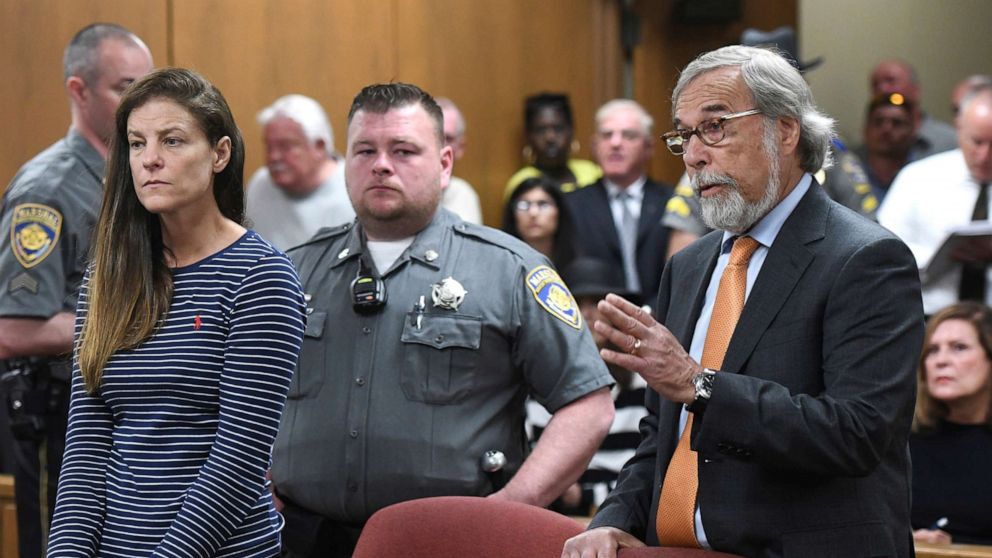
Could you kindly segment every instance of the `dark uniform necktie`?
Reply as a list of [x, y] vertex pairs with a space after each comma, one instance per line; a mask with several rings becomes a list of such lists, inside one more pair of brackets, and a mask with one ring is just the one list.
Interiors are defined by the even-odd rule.
[[621, 206], [621, 215], [620, 240], [626, 288], [632, 292], [640, 292], [639, 279], [636, 266], [636, 249], [638, 224], [628, 204], [632, 197], [626, 190], [617, 193], [616, 198]]
[[[984, 302], [986, 293], [986, 263], [963, 263], [959, 293], [959, 300], [968, 300]], [[972, 215], [972, 221], [988, 220], [988, 183], [980, 183], [979, 188], [979, 194]]]

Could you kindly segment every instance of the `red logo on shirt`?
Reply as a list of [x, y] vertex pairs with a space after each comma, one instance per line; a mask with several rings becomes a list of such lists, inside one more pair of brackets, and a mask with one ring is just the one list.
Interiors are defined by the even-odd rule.
[[201, 327], [202, 323], [201, 319], [199, 315], [195, 315], [194, 325], [194, 329], [198, 331]]

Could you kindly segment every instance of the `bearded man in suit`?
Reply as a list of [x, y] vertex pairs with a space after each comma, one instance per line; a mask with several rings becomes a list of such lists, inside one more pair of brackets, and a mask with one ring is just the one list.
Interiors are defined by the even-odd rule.
[[673, 93], [674, 131], [662, 136], [672, 153], [682, 156], [712, 232], [673, 257], [661, 278], [656, 321], [641, 309], [612, 294], [599, 307], [605, 318], [594, 326], [620, 349], [601, 351], [606, 360], [641, 374], [650, 385], [640, 447], [620, 474], [618, 485], [593, 518], [589, 530], [566, 543], [562, 557], [614, 556], [618, 548], [645, 545], [701, 547], [752, 557], [911, 557], [908, 437], [914, 407], [915, 371], [923, 330], [920, 284], [912, 254], [900, 240], [877, 225], [830, 200], [811, 176], [827, 158], [833, 123], [816, 109], [809, 88], [795, 68], [773, 51], [735, 45], [700, 55], [681, 75]]

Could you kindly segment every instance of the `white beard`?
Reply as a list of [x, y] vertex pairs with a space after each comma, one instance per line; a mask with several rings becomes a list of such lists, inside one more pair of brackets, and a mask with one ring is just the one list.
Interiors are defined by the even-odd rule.
[[[705, 170], [699, 171], [692, 176], [691, 181], [693, 189], [700, 201], [703, 221], [711, 228], [737, 233], [742, 233], [748, 230], [759, 220], [778, 204], [780, 187], [778, 146], [773, 135], [766, 133], [763, 141], [769, 175], [765, 190], [761, 198], [755, 202], [750, 202], [744, 198], [739, 183], [729, 175]], [[705, 197], [700, 195], [700, 184], [710, 185], [719, 184], [723, 186], [725, 191], [715, 196]]]

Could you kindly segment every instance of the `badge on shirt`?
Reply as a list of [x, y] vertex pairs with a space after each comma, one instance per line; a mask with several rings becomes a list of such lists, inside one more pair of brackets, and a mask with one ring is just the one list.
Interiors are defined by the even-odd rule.
[[552, 315], [575, 329], [581, 329], [581, 313], [575, 300], [555, 270], [547, 266], [542, 265], [529, 272], [526, 279], [527, 285], [540, 305]]
[[46, 205], [29, 203], [19, 205], [14, 208], [11, 230], [11, 242], [15, 257], [24, 268], [31, 268], [39, 264], [53, 251], [59, 240], [63, 218], [58, 211]]
[[432, 285], [432, 300], [434, 307], [456, 311], [458, 310], [458, 306], [463, 302], [467, 292], [461, 283], [449, 276], [438, 283]]

